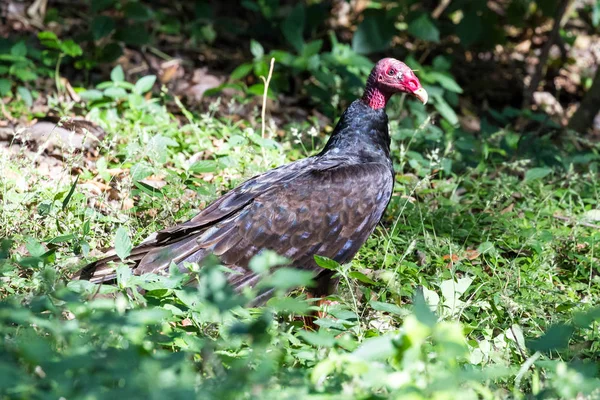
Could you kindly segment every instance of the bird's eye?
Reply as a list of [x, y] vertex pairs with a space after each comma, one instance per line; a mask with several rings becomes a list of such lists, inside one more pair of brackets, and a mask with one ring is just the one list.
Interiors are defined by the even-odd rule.
[[392, 68], [388, 70], [387, 73], [388, 76], [392, 76], [395, 75], [396, 71]]

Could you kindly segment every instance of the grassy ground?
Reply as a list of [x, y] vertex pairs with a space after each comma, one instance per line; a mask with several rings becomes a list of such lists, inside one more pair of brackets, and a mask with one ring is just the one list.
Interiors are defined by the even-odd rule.
[[[598, 398], [599, 311], [600, 289], [597, 149], [585, 154], [558, 150], [541, 141], [534, 144], [533, 153], [551, 152], [563, 167], [532, 166], [528, 153], [516, 155], [505, 150], [517, 134], [503, 129], [469, 147], [464, 136], [428, 141], [426, 123], [419, 129], [408, 129], [392, 119], [393, 153], [398, 171], [395, 195], [380, 226], [350, 265], [340, 266], [322, 259], [322, 265], [338, 270], [342, 281], [325, 318], [317, 319], [318, 331], [303, 330], [300, 316], [314, 307], [299, 289], [292, 298], [283, 295], [288, 289], [308, 283], [306, 275], [285, 269], [271, 274], [267, 268], [281, 261], [271, 254], [256, 260], [252, 267], [264, 274], [263, 284], [277, 287], [279, 293], [265, 308], [239, 308], [253, 293], [235, 294], [225, 285], [218, 264], [192, 269], [203, 281], [198, 289], [182, 286], [185, 279], [175, 271], [168, 277], [136, 277], [120, 266], [118, 287], [96, 287], [85, 282], [67, 282], [68, 275], [114, 244], [123, 253], [153, 231], [190, 217], [208, 202], [250, 176], [309, 153], [324, 142], [323, 128], [300, 123], [277, 132], [268, 129], [268, 140], [245, 121], [235, 123], [178, 109], [176, 118], [157, 100], [131, 99], [91, 106], [89, 117], [104, 127], [108, 135], [85, 151], [62, 149], [60, 159], [48, 157], [46, 147], [32, 147], [27, 131], [19, 132], [0, 152], [0, 237], [4, 237], [0, 254], [0, 315], [3, 345], [0, 349], [0, 398], [104, 398], [129, 395], [138, 398], [388, 398]], [[139, 285], [148, 290], [145, 297], [130, 289]], [[100, 295], [115, 291], [116, 301]]]

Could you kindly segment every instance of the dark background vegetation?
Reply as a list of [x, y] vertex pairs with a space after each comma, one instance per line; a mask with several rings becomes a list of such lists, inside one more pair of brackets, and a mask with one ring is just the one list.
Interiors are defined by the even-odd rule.
[[[285, 1], [5, 0], [0, 3], [0, 329], [0, 398], [105, 398], [111, 396], [201, 398], [403, 398], [598, 398], [599, 205], [598, 172], [600, 125], [600, 2], [593, 0]], [[66, 282], [69, 274], [113, 244], [123, 258], [147, 233], [189, 217], [210, 200], [250, 175], [315, 152], [322, 146], [346, 106], [360, 95], [368, 72], [381, 57], [396, 57], [412, 67], [431, 97], [427, 106], [400, 95], [388, 107], [394, 164], [398, 174], [395, 194], [381, 227], [350, 266], [320, 260], [324, 267], [337, 270], [342, 283], [327, 316], [317, 320], [318, 331], [303, 330], [301, 318], [313, 305], [303, 297], [285, 298], [287, 290], [310, 283], [309, 277], [290, 270], [268, 270], [282, 261], [268, 254], [253, 264], [264, 276], [263, 285], [278, 287], [278, 294], [265, 308], [239, 309], [253, 293], [235, 294], [224, 284], [218, 265], [196, 270], [204, 284], [190, 289], [175, 270], [170, 277], [136, 277], [120, 266], [117, 288]], [[266, 131], [260, 131], [264, 84], [272, 58], [275, 62], [266, 98]], [[117, 300], [103, 297], [111, 291]]]

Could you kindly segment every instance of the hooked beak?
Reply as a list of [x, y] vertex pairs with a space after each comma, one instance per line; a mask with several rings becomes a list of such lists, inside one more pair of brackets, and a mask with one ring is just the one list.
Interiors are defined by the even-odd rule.
[[427, 103], [428, 99], [428, 95], [424, 88], [420, 87], [420, 88], [413, 92], [412, 94], [420, 100], [423, 104], [424, 105]]

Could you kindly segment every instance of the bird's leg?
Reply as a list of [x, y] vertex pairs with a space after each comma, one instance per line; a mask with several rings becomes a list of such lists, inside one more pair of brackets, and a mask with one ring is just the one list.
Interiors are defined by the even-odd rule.
[[336, 289], [339, 279], [332, 279], [334, 272], [332, 271], [326, 271], [316, 278], [317, 286], [306, 292], [307, 296], [307, 300], [316, 298], [320, 298], [315, 302], [320, 308], [309, 315], [304, 317], [303, 318], [305, 328], [311, 330], [318, 330], [318, 326], [315, 324], [315, 320], [325, 318], [327, 315], [326, 307], [337, 304], [339, 303], [325, 298]]
[[[321, 298], [315, 302], [319, 307], [319, 309], [313, 311], [308, 315], [301, 317], [304, 323], [304, 329], [316, 331], [319, 329], [319, 326], [315, 324], [315, 320], [325, 318], [327, 315], [327, 307], [332, 305], [339, 304], [337, 301], [332, 301], [326, 298]], [[307, 299], [311, 299], [315, 298], [313, 293], [307, 292]]]
[[[304, 325], [304, 329], [308, 330], [317, 331], [318, 327], [314, 322], [316, 318], [314, 317], [318, 316], [319, 311], [314, 312], [314, 311], [302, 317], [302, 318]], [[306, 294], [307, 296], [307, 300], [313, 299], [314, 297], [313, 293], [309, 291], [308, 290]]]
[[335, 305], [340, 303], [338, 301], [330, 300], [326, 298], [321, 298], [317, 303], [321, 309], [321, 310], [317, 311], [316, 314], [319, 318], [325, 318], [327, 315], [327, 307]]

